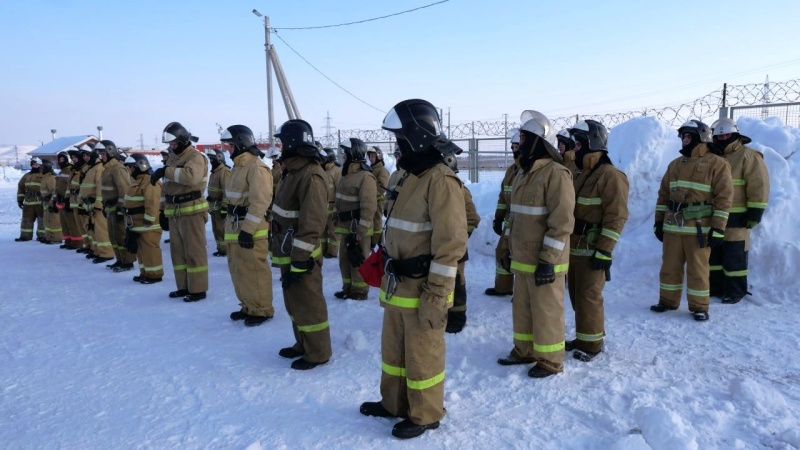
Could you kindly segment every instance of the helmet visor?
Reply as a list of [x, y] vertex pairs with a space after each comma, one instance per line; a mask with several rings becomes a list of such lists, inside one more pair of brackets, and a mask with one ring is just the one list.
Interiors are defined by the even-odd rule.
[[165, 131], [165, 132], [162, 133], [162, 143], [169, 143], [174, 141], [178, 138], [172, 134]]
[[398, 114], [394, 108], [389, 111], [385, 117], [383, 121], [382, 128], [392, 131], [398, 131], [402, 130], [402, 123]]

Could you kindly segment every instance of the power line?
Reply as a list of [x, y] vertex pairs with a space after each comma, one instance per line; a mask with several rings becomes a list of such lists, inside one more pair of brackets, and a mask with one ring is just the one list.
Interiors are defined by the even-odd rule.
[[277, 33], [274, 35], [279, 38], [283, 43], [299, 57], [311, 67], [332, 83], [338, 87], [343, 91], [364, 104], [382, 113], [386, 112], [374, 106], [363, 100], [340, 85], [333, 80], [316, 67], [305, 58], [301, 55], [292, 47]]
[[444, 0], [412, 9], [399, 12], [374, 18], [338, 24], [321, 26], [301, 27], [290, 27], [272, 28], [275, 30], [303, 30], [318, 29], [338, 27], [351, 25], [374, 21], [387, 18], [404, 14], [434, 6], [448, 1], [450, 0]]

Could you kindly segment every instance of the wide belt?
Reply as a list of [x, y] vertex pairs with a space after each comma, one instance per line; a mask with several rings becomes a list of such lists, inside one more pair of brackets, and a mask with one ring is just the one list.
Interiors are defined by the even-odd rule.
[[187, 194], [173, 195], [165, 195], [165, 199], [167, 203], [179, 204], [195, 200], [202, 198], [202, 191], [193, 191]]
[[385, 265], [385, 270], [388, 274], [402, 277], [406, 277], [414, 279], [422, 278], [428, 275], [429, 270], [433, 255], [424, 255], [403, 259], [393, 259], [383, 250], [383, 257]]
[[238, 217], [236, 218], [242, 219], [248, 214], [249, 206], [233, 205], [228, 204], [227, 207], [227, 211], [228, 215]]
[[360, 220], [360, 209], [355, 209], [357, 210], [353, 210], [342, 212], [337, 213], [337, 217], [338, 221]]

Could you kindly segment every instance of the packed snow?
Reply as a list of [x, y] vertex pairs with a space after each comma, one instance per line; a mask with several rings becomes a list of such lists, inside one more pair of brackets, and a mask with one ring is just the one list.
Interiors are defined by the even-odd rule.
[[[800, 260], [798, 157], [800, 130], [783, 126], [777, 118], [738, 120], [742, 133], [754, 138], [751, 146], [763, 152], [771, 175], [770, 203], [763, 222], [754, 230], [750, 258], [751, 295], [737, 305], [723, 305], [713, 298], [708, 323], [694, 322], [682, 301], [681, 310], [657, 315], [647, 309], [657, 301], [661, 246], [651, 233], [658, 183], [669, 162], [678, 156], [679, 142], [675, 130], [653, 118], [634, 119], [612, 129], [609, 145], [612, 161], [630, 177], [630, 218], [614, 255], [611, 281], [606, 288], [606, 351], [589, 364], [566, 357], [564, 373], [540, 381], [527, 377], [527, 366], [502, 367], [494, 362], [513, 347], [509, 298], [486, 297], [482, 291], [493, 284], [495, 236], [490, 225], [500, 185], [490, 181], [469, 185], [483, 220], [469, 242], [471, 260], [467, 264], [469, 306], [467, 327], [459, 334], [447, 336], [446, 416], [439, 429], [402, 444], [389, 434], [395, 420], [366, 417], [357, 412], [361, 402], [379, 400], [381, 310], [375, 288], [366, 302], [336, 300], [341, 278], [335, 260], [324, 260], [324, 293], [328, 301], [334, 355], [329, 363], [307, 372], [292, 371], [277, 350], [293, 343], [289, 319], [283, 308], [277, 273], [273, 272], [276, 316], [261, 327], [247, 328], [227, 316], [238, 307], [225, 259], [209, 257], [210, 285], [209, 299], [190, 305], [166, 296], [174, 287], [168, 245], [164, 245], [165, 282], [148, 286], [131, 282], [132, 272], [116, 274], [76, 253], [33, 242], [17, 243], [20, 213], [15, 202], [18, 173], [9, 168], [0, 184], [0, 281], [3, 293], [0, 305], [0, 441], [5, 448], [237, 448], [241, 449], [320, 448], [515, 448], [612, 449], [800, 448], [800, 364], [794, 352], [800, 347], [797, 268]], [[567, 338], [574, 336], [574, 317], [567, 298]], [[214, 251], [209, 227], [209, 253]]]

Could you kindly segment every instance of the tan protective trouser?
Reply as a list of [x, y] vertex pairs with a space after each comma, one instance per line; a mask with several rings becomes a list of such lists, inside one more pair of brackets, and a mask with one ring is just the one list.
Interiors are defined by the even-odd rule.
[[684, 266], [686, 267], [687, 279], [687, 296], [689, 311], [694, 312], [707, 312], [709, 308], [709, 264], [710, 248], [706, 246], [700, 249], [696, 233], [684, 235], [673, 233], [664, 233], [662, 264], [660, 272], [660, 283], [659, 302], [670, 308], [679, 309], [683, 290], [684, 276]]
[[[339, 265], [342, 278], [342, 290], [352, 294], [368, 294], [369, 288], [356, 268], [351, 265], [347, 255], [347, 250], [345, 240], [348, 235], [340, 235], [341, 239], [339, 245]], [[370, 255], [371, 243], [369, 237], [365, 236], [359, 243], [365, 259]]]
[[122, 264], [131, 264], [137, 259], [136, 256], [131, 254], [124, 246], [126, 226], [124, 220], [113, 212], [107, 219], [109, 238], [110, 239], [116, 260]]
[[514, 342], [513, 356], [523, 359], [534, 359], [538, 365], [554, 373], [559, 373], [563, 370], [565, 330], [564, 305], [565, 278], [563, 273], [556, 275], [555, 282], [536, 287], [533, 274], [524, 274], [516, 273], [515, 277], [512, 307]]
[[64, 242], [64, 244], [71, 248], [73, 247], [72, 230], [70, 226], [68, 217], [71, 217], [71, 213], [67, 213], [64, 209], [59, 209], [57, 214], [58, 214], [60, 225], [62, 230], [62, 234]]
[[24, 205], [22, 211], [22, 218], [20, 228], [20, 237], [24, 239], [32, 239], [34, 230], [34, 222], [36, 222], [36, 233], [37, 237], [45, 238], [45, 226], [43, 223], [43, 210], [41, 205]]
[[162, 233], [161, 229], [153, 231], [148, 231], [139, 233], [138, 244], [138, 251], [136, 255], [139, 266], [140, 276], [151, 279], [162, 278], [164, 273], [163, 270], [162, 253], [160, 244]]
[[379, 203], [378, 207], [375, 214], [373, 218], [373, 234], [371, 237], [371, 248], [380, 243], [381, 243], [383, 230], [383, 209], [381, 204]]
[[509, 250], [508, 238], [504, 233], [500, 238], [497, 245], [495, 254], [496, 258], [496, 268], [494, 288], [496, 292], [508, 293], [513, 291], [514, 278], [514, 274], [504, 269], [498, 262], [503, 258], [508, 258]]
[[[337, 256], [339, 252], [339, 236], [335, 232], [335, 226], [333, 222], [333, 213], [329, 213], [323, 238], [324, 244], [322, 247], [322, 251], [324, 255], [328, 255]], [[331, 206], [329, 210], [333, 207]]]
[[575, 313], [576, 333], [575, 348], [585, 352], [597, 353], [602, 350], [604, 342], [604, 299], [602, 293], [605, 283], [605, 271], [592, 269], [591, 265], [592, 257], [571, 255], [570, 259], [568, 277], [568, 288], [572, 307]]
[[[320, 256], [318, 257], [310, 273], [305, 274], [300, 281], [294, 283], [287, 289], [283, 289], [285, 307], [291, 319], [295, 342], [292, 348], [296, 351], [304, 353], [303, 359], [310, 362], [321, 363], [329, 360], [332, 354], [331, 342], [326, 301], [322, 293], [322, 277]], [[290, 270], [290, 266], [281, 266], [281, 273], [284, 277]]]
[[208, 257], [206, 247], [207, 243], [205, 231], [205, 225], [208, 217], [206, 213], [169, 217], [170, 241], [170, 250], [177, 290], [187, 290], [191, 293], [201, 293], [208, 291]]
[[225, 220], [222, 216], [219, 211], [214, 211], [209, 213], [211, 218], [212, 224], [212, 230], [216, 245], [216, 251], [222, 253], [226, 253], [227, 251], [226, 244], [224, 240]]
[[246, 249], [233, 242], [229, 242], [227, 259], [233, 285], [242, 311], [252, 316], [267, 317], [274, 316], [272, 285], [272, 272], [267, 262], [268, 244], [267, 239], [255, 239], [253, 249]]
[[44, 210], [45, 239], [51, 242], [61, 242], [63, 239], [63, 233], [61, 223], [58, 212], [51, 212], [47, 209]]
[[382, 405], [392, 414], [399, 417], [406, 416], [417, 425], [425, 425], [441, 420], [445, 414], [444, 408], [445, 366], [446, 347], [444, 337], [444, 328], [432, 329], [428, 326], [423, 326], [416, 310], [407, 314], [385, 308], [381, 340], [382, 368], [380, 388]]
[[92, 248], [96, 256], [104, 258], [112, 258], [115, 256], [109, 236], [107, 220], [102, 211], [94, 210], [91, 213], [91, 220], [94, 225], [93, 230], [89, 233], [93, 238]]
[[82, 214], [83, 210], [77, 207], [73, 207], [72, 210], [73, 217], [78, 228], [78, 232], [81, 237], [81, 242], [75, 241], [78, 248], [84, 248], [91, 249], [91, 241], [87, 229], [88, 219], [88, 215]]

